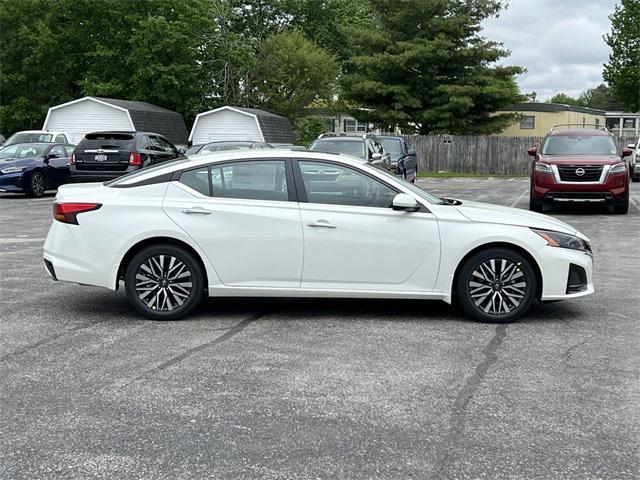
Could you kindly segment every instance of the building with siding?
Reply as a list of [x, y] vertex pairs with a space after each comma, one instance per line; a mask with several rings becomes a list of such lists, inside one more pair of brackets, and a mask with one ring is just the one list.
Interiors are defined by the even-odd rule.
[[640, 113], [612, 112], [606, 112], [606, 125], [609, 130], [621, 138], [636, 139], [640, 137]]
[[194, 122], [188, 141], [193, 145], [219, 141], [259, 141], [274, 144], [291, 144], [295, 141], [292, 126], [287, 118], [263, 110], [231, 106], [225, 106], [198, 114]]
[[183, 146], [187, 144], [188, 132], [183, 118], [179, 113], [154, 105], [144, 102], [97, 97], [85, 97], [49, 108], [43, 127], [44, 130], [59, 131], [67, 133], [70, 137], [71, 142], [78, 143], [86, 134], [91, 132], [112, 130], [119, 131], [143, 131], [161, 134], [176, 145]]
[[516, 113], [520, 115], [520, 120], [505, 129], [500, 135], [505, 136], [545, 136], [553, 126], [562, 124], [593, 125], [605, 125], [605, 111], [552, 103], [521, 103], [504, 110], [505, 113]]

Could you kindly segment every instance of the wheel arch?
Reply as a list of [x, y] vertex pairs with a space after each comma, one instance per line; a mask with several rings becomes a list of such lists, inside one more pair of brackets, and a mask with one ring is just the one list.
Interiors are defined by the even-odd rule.
[[205, 290], [208, 289], [209, 281], [207, 268], [200, 254], [189, 244], [181, 240], [171, 237], [159, 236], [157, 237], [152, 237], [141, 240], [130, 247], [122, 258], [118, 267], [115, 283], [115, 289], [118, 290], [120, 280], [124, 280], [126, 269], [133, 257], [144, 248], [154, 245], [161, 244], [169, 244], [178, 247], [183, 248], [193, 255], [196, 260], [200, 265], [204, 279]]
[[529, 261], [533, 268], [536, 279], [536, 291], [535, 298], [540, 300], [543, 289], [543, 280], [540, 266], [532, 254], [523, 247], [513, 243], [507, 242], [491, 242], [477, 246], [471, 250], [459, 261], [454, 273], [451, 290], [452, 294], [452, 299], [455, 299], [457, 294], [455, 287], [458, 277], [463, 267], [470, 258], [483, 251], [498, 248], [506, 249], [514, 251], [524, 256]]

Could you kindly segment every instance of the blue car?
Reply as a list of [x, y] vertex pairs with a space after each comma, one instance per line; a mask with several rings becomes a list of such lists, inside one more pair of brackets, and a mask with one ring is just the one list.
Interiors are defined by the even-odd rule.
[[57, 187], [69, 181], [70, 159], [75, 147], [70, 144], [40, 143], [21, 143], [0, 148], [0, 192], [26, 193], [29, 197], [42, 197], [47, 190], [57, 189]]

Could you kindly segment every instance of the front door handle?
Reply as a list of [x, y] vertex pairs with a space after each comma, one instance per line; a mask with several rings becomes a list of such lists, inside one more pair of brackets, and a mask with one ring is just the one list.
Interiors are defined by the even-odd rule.
[[212, 211], [210, 210], [205, 209], [201, 207], [194, 207], [192, 208], [182, 209], [182, 213], [190, 215], [194, 214], [201, 215], [208, 215], [212, 213]]
[[324, 220], [320, 220], [315, 222], [311, 222], [307, 224], [309, 227], [322, 228], [327, 228], [332, 229], [337, 228], [336, 226], [328, 223], [328, 222]]

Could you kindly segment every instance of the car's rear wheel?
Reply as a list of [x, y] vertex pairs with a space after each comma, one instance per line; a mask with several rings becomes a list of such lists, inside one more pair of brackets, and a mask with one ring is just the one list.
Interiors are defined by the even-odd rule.
[[469, 258], [462, 267], [456, 280], [456, 296], [463, 311], [471, 317], [482, 322], [505, 323], [516, 320], [528, 311], [535, 297], [538, 287], [535, 272], [529, 261], [522, 255], [516, 251], [499, 248], [494, 248], [481, 251]]
[[28, 185], [26, 191], [27, 196], [31, 197], [38, 198], [42, 197], [46, 191], [46, 184], [47, 184], [45, 176], [41, 172], [37, 171], [32, 174], [32, 175]]
[[126, 268], [125, 279], [125, 286], [128, 299], [134, 308], [143, 315], [149, 318], [159, 320], [173, 320], [185, 315], [194, 309], [201, 301], [204, 290], [204, 277], [201, 266], [194, 256], [185, 249], [169, 244], [159, 244], [144, 248], [133, 257]]

